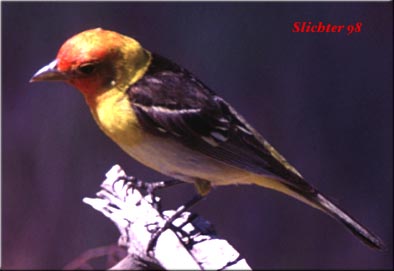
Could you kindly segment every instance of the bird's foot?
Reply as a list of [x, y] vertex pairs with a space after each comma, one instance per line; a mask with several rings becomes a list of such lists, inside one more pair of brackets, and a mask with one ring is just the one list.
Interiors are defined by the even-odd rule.
[[126, 180], [132, 187], [146, 191], [147, 194], [153, 194], [157, 191], [161, 189], [173, 186], [178, 184], [185, 183], [183, 182], [175, 179], [163, 180], [165, 181], [146, 182], [138, 179], [133, 176], [123, 176], [118, 179], [119, 180]]
[[[138, 189], [141, 193], [144, 192], [146, 197], [146, 195], [150, 196], [153, 207], [160, 212], [161, 212], [161, 208], [160, 203], [155, 195], [155, 192], [164, 188], [167, 188], [178, 184], [185, 183], [183, 182], [175, 179], [171, 179], [163, 181], [150, 182], [146, 182], [138, 179], [133, 176], [120, 176], [117, 181], [124, 180], [125, 180], [125, 185], [129, 185], [131, 188]], [[116, 183], [115, 181], [114, 184]]]

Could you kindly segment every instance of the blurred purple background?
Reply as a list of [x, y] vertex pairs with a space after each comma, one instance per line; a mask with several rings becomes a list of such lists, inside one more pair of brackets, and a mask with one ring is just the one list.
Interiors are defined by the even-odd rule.
[[[383, 252], [374, 251], [363, 245], [341, 225], [326, 215], [282, 194], [253, 186], [233, 186], [217, 188], [193, 210], [213, 222], [220, 236], [227, 239], [248, 261], [253, 268], [364, 269], [393, 269], [393, 203], [393, 144], [393, 54], [392, 3], [184, 3], [108, 3], [2, 2], [2, 264], [4, 269], [59, 269], [86, 250], [115, 242], [118, 237], [117, 229], [111, 222], [82, 202], [84, 196], [94, 196], [104, 175], [117, 162], [130, 174], [146, 180], [161, 180], [165, 178], [131, 159], [98, 130], [81, 95], [71, 87], [62, 83], [27, 83], [34, 73], [54, 58], [60, 45], [70, 36], [90, 28], [101, 27], [132, 36], [141, 42], [144, 47], [168, 57], [186, 67], [229, 102], [277, 148], [309, 181], [387, 242], [387, 250]], [[291, 33], [294, 21], [307, 21], [346, 25], [362, 22], [361, 33]], [[174, 208], [194, 194], [193, 186], [184, 184], [161, 192], [166, 206]]]

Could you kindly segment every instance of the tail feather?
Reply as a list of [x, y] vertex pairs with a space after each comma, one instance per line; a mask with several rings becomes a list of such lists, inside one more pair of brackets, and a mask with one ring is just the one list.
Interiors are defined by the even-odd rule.
[[331, 202], [322, 195], [323, 194], [318, 193], [315, 198], [315, 202], [320, 206], [323, 211], [343, 224], [356, 236], [362, 241], [370, 247], [376, 249], [384, 249], [384, 244], [379, 238], [364, 227], [349, 215]]
[[353, 218], [330, 201], [315, 189], [303, 180], [302, 178], [295, 176], [297, 182], [292, 183], [286, 182], [273, 176], [264, 176], [260, 175], [255, 178], [252, 178], [250, 182], [255, 184], [261, 186], [282, 192], [326, 213], [347, 227], [350, 231], [367, 245], [372, 248], [379, 249], [384, 249], [384, 243], [379, 238], [364, 227]]

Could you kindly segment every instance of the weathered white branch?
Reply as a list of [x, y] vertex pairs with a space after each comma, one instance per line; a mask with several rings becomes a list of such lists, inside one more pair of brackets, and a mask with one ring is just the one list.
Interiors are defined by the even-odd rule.
[[152, 253], [147, 254], [147, 248], [153, 232], [164, 225], [166, 221], [175, 211], [165, 211], [161, 213], [155, 208], [160, 199], [149, 194], [145, 196], [128, 180], [125, 172], [116, 164], [106, 175], [107, 179], [101, 185], [102, 190], [97, 193], [97, 198], [84, 198], [83, 201], [102, 213], [113, 221], [117, 226], [121, 234], [119, 245], [128, 247], [128, 255], [111, 269], [168, 269], [219, 270], [236, 269], [251, 270], [246, 261], [239, 254], [227, 241], [217, 237], [210, 223], [198, 216], [191, 218], [190, 212], [185, 212], [172, 223], [176, 227], [171, 227], [160, 235]]

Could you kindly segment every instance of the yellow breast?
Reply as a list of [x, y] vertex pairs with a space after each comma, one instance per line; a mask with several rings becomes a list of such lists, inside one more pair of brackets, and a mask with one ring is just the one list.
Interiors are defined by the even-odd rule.
[[113, 89], [106, 92], [99, 97], [96, 97], [94, 106], [91, 101], [88, 101], [93, 116], [98, 125], [103, 132], [119, 145], [123, 145], [132, 146], [139, 143], [142, 138], [141, 130], [139, 126], [137, 118], [132, 108], [128, 97], [122, 92], [116, 89]]

